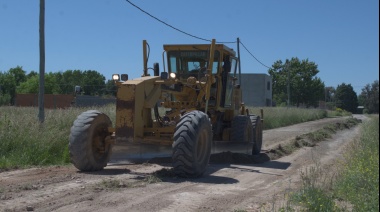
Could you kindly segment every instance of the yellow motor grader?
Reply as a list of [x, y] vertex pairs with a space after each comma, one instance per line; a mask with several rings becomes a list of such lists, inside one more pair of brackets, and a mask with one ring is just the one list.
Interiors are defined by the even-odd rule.
[[[239, 59], [234, 50], [222, 44], [216, 44], [214, 38], [210, 44], [164, 45], [163, 61], [164, 71], [160, 73], [158, 62], [154, 64], [153, 68], [148, 68], [149, 46], [144, 39], [143, 44], [143, 60], [144, 70], [141, 78], [128, 80], [128, 74], [116, 74], [112, 76], [117, 86], [116, 113], [116, 122], [114, 126], [109, 117], [100, 111], [94, 110], [87, 111], [79, 115], [72, 125], [69, 141], [69, 149], [71, 161], [80, 171], [94, 171], [104, 169], [111, 157], [116, 160], [126, 157], [149, 158], [171, 153], [174, 172], [179, 176], [190, 177], [198, 177], [204, 173], [209, 162], [210, 154], [224, 151], [241, 152], [256, 155], [260, 153], [262, 144], [262, 127], [263, 121], [259, 115], [249, 114], [242, 101], [242, 86], [238, 82], [240, 75], [238, 68]], [[151, 69], [154, 73], [152, 77], [147, 71]]]

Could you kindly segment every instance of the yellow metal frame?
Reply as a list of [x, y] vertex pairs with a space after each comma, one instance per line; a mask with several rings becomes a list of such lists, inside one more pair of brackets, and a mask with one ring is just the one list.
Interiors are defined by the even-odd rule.
[[[118, 88], [117, 97], [116, 122], [115, 128], [110, 128], [109, 132], [116, 132], [112, 135], [117, 138], [117, 142], [135, 142], [165, 145], [171, 145], [173, 136], [176, 126], [170, 125], [161, 126], [157, 120], [153, 120], [152, 115], [152, 110], [161, 98], [161, 107], [173, 109], [168, 117], [172, 119], [178, 119], [183, 113], [194, 110], [203, 110], [206, 114], [210, 109], [219, 110], [225, 113], [225, 121], [231, 121], [234, 116], [242, 113], [241, 96], [241, 91], [239, 87], [234, 88], [233, 107], [229, 108], [220, 107], [218, 101], [211, 109], [208, 104], [210, 97], [211, 89], [213, 83], [221, 84], [221, 76], [223, 55], [236, 56], [235, 51], [221, 44], [217, 44], [214, 38], [210, 44], [188, 45], [164, 45], [164, 50], [168, 52], [172, 51], [201, 50], [209, 52], [209, 61], [207, 69], [206, 80], [202, 81], [199, 79], [188, 78], [187, 81], [180, 81], [177, 79], [162, 79], [158, 76], [149, 76], [147, 64], [147, 42], [143, 40], [143, 61], [144, 71], [142, 77], [124, 82], [115, 82]], [[219, 69], [214, 77], [212, 72], [214, 63], [214, 57], [215, 51], [219, 51]], [[163, 90], [161, 86], [174, 86], [181, 84], [183, 87], [182, 91], [168, 90]], [[176, 100], [167, 99], [162, 96], [163, 92], [176, 96]], [[221, 89], [219, 87], [216, 94], [220, 102]], [[216, 118], [209, 114], [212, 120], [216, 122]], [[170, 68], [168, 68], [170, 75]], [[217, 77], [218, 81], [214, 78]]]

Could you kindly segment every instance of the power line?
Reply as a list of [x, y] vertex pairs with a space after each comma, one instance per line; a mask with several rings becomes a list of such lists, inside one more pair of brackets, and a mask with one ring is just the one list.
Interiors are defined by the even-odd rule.
[[242, 45], [247, 52], [258, 62], [263, 66], [269, 69], [272, 69], [264, 64], [259, 60], [248, 50], [244, 44], [240, 41], [240, 45], [241, 43]]
[[[209, 39], [202, 38], [186, 32], [175, 27], [163, 21], [149, 13], [138, 6], [132, 3], [130, 0], [126, 0], [126, 2], [127, 2], [142, 12], [154, 19], [171, 28], [177, 31], [194, 38], [205, 41], [210, 42], [212, 41]], [[269, 69], [271, 68], [269, 67], [264, 64], [253, 55], [241, 41], [240, 42], [240, 43], [249, 54], [258, 62], [265, 67]], [[236, 43], [236, 41], [232, 41], [234, 42], [216, 42], [221, 44], [226, 43]]]
[[[167, 23], [152, 15], [146, 11], [131, 2], [132, 1], [126, 0], [127, 2], [133, 6], [138, 9], [142, 12], [146, 14], [152, 18], [173, 29], [184, 34], [197, 39], [210, 42], [212, 41], [209, 39], [202, 38], [191, 34], [181, 30]], [[236, 41], [232, 42], [216, 42], [219, 43], [236, 43]]]

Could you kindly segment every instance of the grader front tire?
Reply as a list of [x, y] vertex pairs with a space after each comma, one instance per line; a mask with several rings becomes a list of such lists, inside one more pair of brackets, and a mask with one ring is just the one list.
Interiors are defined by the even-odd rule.
[[92, 110], [81, 113], [74, 122], [72, 127], [69, 139], [69, 149], [70, 157], [71, 161], [75, 167], [82, 171], [93, 171], [102, 170], [107, 164], [111, 155], [112, 147], [110, 144], [107, 144], [106, 139], [110, 134], [108, 131], [108, 127], [112, 127], [112, 123], [108, 116], [98, 111], [94, 110]]
[[211, 152], [212, 140], [212, 133], [211, 124], [207, 115], [200, 111], [193, 111], [188, 113], [183, 116], [178, 124], [177, 124], [174, 136], [173, 151], [172, 157], [173, 163], [173, 169], [175, 173], [179, 176], [184, 177], [198, 177], [202, 175], [205, 171], [209, 161]]

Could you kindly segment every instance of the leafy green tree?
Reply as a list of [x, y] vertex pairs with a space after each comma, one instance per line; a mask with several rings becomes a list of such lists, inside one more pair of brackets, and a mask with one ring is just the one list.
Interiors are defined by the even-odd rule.
[[66, 70], [68, 71], [55, 73], [56, 75], [57, 82], [59, 86], [62, 93], [63, 94], [72, 94], [74, 91], [74, 87], [77, 85], [83, 85], [83, 76], [82, 71], [78, 70]]
[[38, 74], [38, 73], [34, 71], [32, 71], [28, 74], [27, 75], [27, 79], [31, 78], [31, 77], [39, 75]]
[[16, 68], [12, 68], [9, 70], [9, 74], [10, 74], [14, 77], [16, 84], [16, 86], [20, 85], [20, 83], [25, 82], [27, 78], [26, 73], [22, 68], [21, 66], [17, 66]]
[[379, 113], [379, 82], [380, 81], [376, 80], [371, 84], [368, 84], [363, 88], [361, 93], [358, 98], [359, 100], [360, 105], [364, 106], [368, 111], [370, 113]]
[[343, 83], [337, 87], [335, 96], [336, 106], [337, 107], [343, 109], [352, 113], [355, 113], [357, 110], [358, 104], [358, 100], [357, 95], [354, 90], [351, 84], [347, 84]]
[[321, 79], [315, 76], [319, 73], [318, 66], [313, 62], [308, 61], [308, 59], [300, 61], [298, 58], [292, 58], [291, 60], [286, 60], [285, 64], [280, 60], [276, 61], [268, 71], [268, 73], [272, 76], [273, 84], [273, 92], [274, 100], [279, 103], [287, 102], [288, 94], [288, 84], [289, 82], [290, 97], [290, 101], [292, 105], [296, 105], [298, 107], [302, 104], [306, 105], [307, 107], [314, 106], [314, 107], [318, 106], [318, 100], [324, 100], [324, 84]]
[[[39, 75], [35, 75], [31, 77], [26, 81], [20, 84], [21, 85], [17, 87], [17, 93], [38, 93], [39, 91]], [[45, 88], [45, 94], [57, 94], [61, 93], [60, 88], [57, 83], [56, 77], [54, 73], [49, 73], [45, 74], [45, 84], [44, 82]]]
[[30, 77], [28, 80], [20, 84], [17, 88], [17, 93], [21, 94], [25, 94], [34, 93], [34, 94], [38, 93], [39, 87], [39, 79], [38, 75], [37, 75]]
[[25, 81], [27, 77], [26, 76], [25, 72], [22, 68], [21, 66], [17, 66], [17, 67], [9, 69], [7, 72], [0, 72], [0, 105], [11, 104], [15, 103], [14, 102], [15, 97], [16, 93], [16, 87], [21, 83]]
[[100, 95], [102, 94], [102, 90], [104, 90], [105, 86], [105, 77], [96, 71], [90, 70], [88, 70], [83, 72], [83, 85], [82, 87], [86, 95]]
[[82, 70], [68, 70], [64, 72], [55, 73], [58, 85], [59, 85], [60, 89], [63, 94], [73, 94], [75, 86], [81, 86], [82, 90], [85, 95], [99, 95], [104, 94], [104, 90], [106, 86], [105, 83], [105, 77], [101, 74], [96, 71], [92, 70], [80, 71]]
[[16, 83], [16, 82], [13, 76], [8, 72], [0, 72], [0, 105], [5, 105], [12, 104], [14, 100], [15, 95]]

